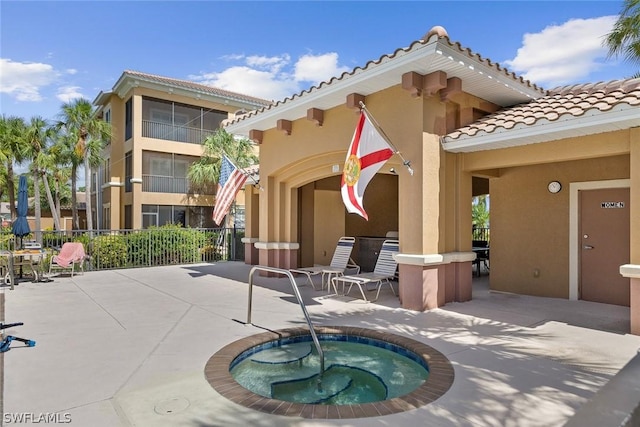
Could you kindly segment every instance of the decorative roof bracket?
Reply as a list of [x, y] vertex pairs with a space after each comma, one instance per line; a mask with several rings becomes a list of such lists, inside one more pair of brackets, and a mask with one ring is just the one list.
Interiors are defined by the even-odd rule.
[[462, 93], [462, 80], [457, 77], [453, 77], [446, 80], [447, 84], [446, 88], [440, 91], [440, 97], [442, 102], [450, 101], [452, 96], [457, 94]]
[[287, 135], [291, 135], [292, 126], [292, 122], [290, 120], [282, 119], [278, 119], [277, 122], [277, 129], [284, 132]]
[[324, 115], [324, 110], [316, 108], [309, 108], [307, 111], [307, 120], [309, 120], [315, 122], [315, 125], [319, 127], [323, 125]]
[[346, 104], [347, 108], [354, 109], [359, 113], [361, 108], [360, 103], [364, 103], [366, 97], [363, 95], [356, 93], [352, 93], [347, 95], [346, 100]]
[[249, 138], [258, 144], [262, 144], [263, 138], [263, 131], [257, 130], [252, 128], [249, 132]]

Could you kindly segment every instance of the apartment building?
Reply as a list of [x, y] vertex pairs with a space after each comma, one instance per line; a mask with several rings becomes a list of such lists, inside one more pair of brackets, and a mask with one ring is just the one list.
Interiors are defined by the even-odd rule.
[[[188, 169], [203, 153], [202, 141], [217, 130], [225, 119], [233, 119], [237, 113], [254, 110], [270, 104], [269, 101], [192, 82], [132, 71], [124, 71], [111, 90], [100, 92], [93, 102], [99, 115], [112, 124], [112, 138], [103, 149], [103, 164], [92, 172], [93, 221], [98, 229], [136, 229], [169, 223], [176, 223], [193, 227], [216, 227], [211, 218], [215, 199], [215, 187], [197, 187], [187, 179]], [[243, 196], [242, 191], [237, 201], [238, 217], [243, 217]]]

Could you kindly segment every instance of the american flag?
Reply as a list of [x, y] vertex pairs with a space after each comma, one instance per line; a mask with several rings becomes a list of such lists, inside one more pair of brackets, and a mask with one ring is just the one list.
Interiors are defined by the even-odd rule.
[[247, 176], [237, 169], [229, 159], [225, 155], [222, 159], [220, 174], [216, 196], [216, 200], [213, 215], [213, 221], [220, 227], [225, 216], [228, 212], [238, 192], [243, 186], [247, 178]]

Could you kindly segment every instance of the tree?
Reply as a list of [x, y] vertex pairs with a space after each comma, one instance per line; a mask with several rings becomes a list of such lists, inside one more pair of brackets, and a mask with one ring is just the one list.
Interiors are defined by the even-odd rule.
[[[63, 189], [69, 189], [66, 185], [70, 177], [69, 168], [70, 156], [70, 148], [73, 144], [68, 142], [70, 138], [58, 132], [51, 128], [51, 144], [38, 158], [38, 163], [37, 167], [41, 172], [41, 178], [45, 188], [46, 200], [52, 215], [54, 226], [56, 230], [61, 230], [61, 211], [60, 207], [61, 203], [61, 193]], [[55, 192], [52, 193], [51, 188], [53, 184]]]
[[623, 55], [625, 59], [632, 63], [636, 63], [640, 62], [640, 0], [624, 0], [623, 7], [612, 31], [606, 36], [605, 43], [609, 50], [609, 57]]
[[91, 203], [91, 166], [95, 163], [91, 160], [98, 156], [105, 141], [111, 139], [111, 128], [110, 124], [97, 117], [90, 101], [81, 98], [62, 105], [59, 126], [69, 135], [73, 134], [76, 138], [72, 160], [72, 209], [74, 221], [74, 228], [79, 229], [76, 203], [77, 195], [75, 181], [79, 164], [84, 164], [85, 170], [86, 205], [87, 230], [93, 230], [93, 223]]
[[[25, 160], [31, 160], [29, 168], [33, 178], [34, 199], [36, 240], [41, 243], [41, 232], [42, 228], [41, 223], [40, 184], [41, 179], [46, 176], [47, 168], [46, 146], [52, 135], [53, 130], [42, 117], [36, 116], [31, 118], [30, 122], [26, 128], [24, 137], [26, 142], [26, 147]], [[59, 221], [55, 226], [59, 230]]]
[[245, 138], [237, 138], [227, 132], [223, 129], [218, 129], [215, 133], [207, 137], [203, 142], [204, 151], [202, 157], [191, 165], [188, 172], [188, 177], [190, 181], [198, 186], [212, 185], [216, 185], [219, 176], [222, 155], [226, 154], [237, 167], [243, 168], [257, 163], [258, 159], [255, 153], [255, 146], [253, 142]]
[[487, 204], [487, 195], [482, 195], [474, 198], [472, 205], [472, 223], [475, 228], [485, 228], [489, 227], [489, 223], [490, 215]]
[[3, 174], [2, 180], [6, 182], [11, 213], [11, 218], [15, 219], [17, 215], [16, 213], [15, 200], [16, 195], [14, 181], [15, 183], [14, 163], [21, 163], [24, 158], [25, 148], [24, 137], [26, 126], [24, 120], [18, 117], [5, 117], [3, 114], [0, 118], [0, 162], [4, 167], [0, 170]]

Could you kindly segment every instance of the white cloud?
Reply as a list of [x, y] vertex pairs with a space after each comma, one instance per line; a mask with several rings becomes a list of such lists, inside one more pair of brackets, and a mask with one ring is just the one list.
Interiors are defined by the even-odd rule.
[[274, 72], [259, 70], [245, 66], [235, 66], [227, 69], [219, 73], [211, 73], [190, 77], [204, 84], [231, 91], [270, 100], [278, 100], [290, 95], [297, 90], [297, 86], [295, 82], [287, 80], [280, 80]]
[[307, 54], [300, 57], [296, 62], [292, 64], [290, 55], [264, 56], [227, 55], [223, 58], [230, 61], [240, 61], [241, 65], [232, 66], [220, 72], [205, 73], [188, 76], [193, 80], [222, 89], [250, 95], [270, 100], [280, 100], [289, 97], [307, 87], [308, 83], [317, 84], [341, 73], [349, 69], [345, 66], [338, 66], [338, 53], [328, 53], [317, 55]]
[[67, 103], [74, 99], [81, 98], [84, 96], [79, 91], [81, 87], [75, 86], [61, 86], [57, 91], [56, 98], [65, 103]]
[[20, 101], [25, 101], [36, 102], [42, 100], [41, 89], [49, 85], [56, 80], [58, 74], [51, 65], [42, 63], [16, 62], [10, 59], [0, 58], [0, 92], [6, 93]]
[[243, 59], [244, 59], [245, 55], [243, 54], [228, 54], [230, 55], [225, 55], [221, 57], [221, 59], [231, 61], [239, 61]]
[[269, 57], [263, 56], [250, 56], [246, 57], [246, 65], [253, 68], [258, 68], [268, 70], [273, 73], [277, 73], [289, 64], [291, 60], [290, 56], [288, 54], [284, 54], [280, 56]]
[[516, 58], [504, 62], [511, 71], [521, 74], [524, 78], [543, 86], [556, 86], [573, 82], [586, 78], [591, 73], [605, 66], [608, 50], [603, 44], [605, 36], [611, 31], [616, 20], [616, 15], [589, 19], [572, 19], [560, 25], [549, 26], [538, 33], [526, 33], [523, 38], [523, 46], [518, 49]]
[[74, 69], [70, 68], [72, 69], [67, 69], [66, 72], [67, 73], [71, 75], [73, 75], [77, 74], [78, 70], [76, 69]]
[[333, 52], [321, 55], [305, 55], [300, 58], [295, 65], [295, 71], [294, 76], [297, 81], [308, 81], [316, 84], [329, 79], [332, 77], [341, 75], [344, 72], [350, 69], [345, 66], [338, 66], [338, 54]]

